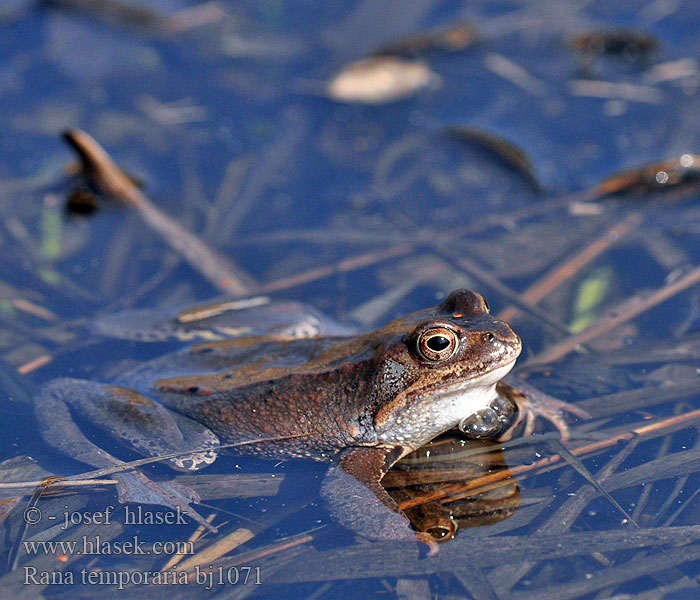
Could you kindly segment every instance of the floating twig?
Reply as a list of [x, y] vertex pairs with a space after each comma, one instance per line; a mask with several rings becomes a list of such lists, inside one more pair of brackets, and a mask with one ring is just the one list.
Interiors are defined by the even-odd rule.
[[25, 375], [42, 367], [52, 362], [53, 358], [52, 355], [44, 354], [28, 362], [21, 365], [17, 368], [18, 373]]
[[629, 194], [648, 194], [665, 190], [689, 183], [700, 184], [700, 155], [686, 153], [676, 157], [624, 171], [608, 178], [598, 185], [597, 191], [600, 196]]
[[494, 53], [488, 53], [485, 58], [486, 67], [494, 73], [513, 84], [534, 96], [542, 97], [546, 95], [548, 91], [544, 82], [534, 76], [521, 66], [517, 64], [510, 59], [500, 54]]
[[85, 173], [104, 194], [118, 200], [137, 211], [148, 225], [153, 229], [197, 271], [221, 291], [237, 295], [245, 295], [253, 284], [251, 277], [179, 224], [153, 204], [136, 186], [133, 182], [116, 164], [107, 153], [93, 138], [83, 131], [75, 129], [64, 132], [64, 138], [80, 156]]
[[478, 31], [473, 25], [463, 22], [457, 22], [446, 27], [430, 30], [398, 39], [381, 46], [374, 52], [375, 56], [386, 55], [412, 55], [438, 51], [449, 52], [463, 51], [473, 45], [480, 37]]

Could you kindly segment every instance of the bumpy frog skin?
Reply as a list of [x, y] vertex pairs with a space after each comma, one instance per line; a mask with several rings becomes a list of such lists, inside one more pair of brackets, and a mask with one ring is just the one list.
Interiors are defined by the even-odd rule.
[[[109, 430], [123, 443], [147, 456], [187, 450], [199, 451], [172, 461], [173, 468], [195, 471], [216, 459], [216, 444], [260, 440], [239, 450], [269, 457], [305, 457], [333, 462], [322, 489], [334, 514], [353, 530], [372, 537], [407, 538], [408, 526], [397, 505], [378, 483], [386, 471], [400, 458], [489, 405], [496, 397], [496, 384], [509, 372], [521, 350], [521, 340], [507, 324], [491, 316], [483, 296], [468, 290], [456, 290], [438, 306], [404, 316], [375, 331], [353, 337], [331, 336], [289, 340], [249, 337], [199, 344], [156, 360], [127, 373], [109, 385], [74, 379], [55, 380], [42, 388], [35, 406], [45, 440], [61, 451], [95, 467], [108, 467], [121, 462], [87, 440], [70, 416], [89, 420], [91, 425]], [[174, 484], [156, 486], [139, 473], [118, 474], [120, 499], [183, 506], [194, 497]], [[279, 436], [298, 436], [267, 441]], [[199, 520], [191, 508], [189, 514]]]

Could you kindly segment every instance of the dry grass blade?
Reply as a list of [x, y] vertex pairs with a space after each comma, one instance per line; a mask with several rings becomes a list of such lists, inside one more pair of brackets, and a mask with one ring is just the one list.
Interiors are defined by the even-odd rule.
[[218, 289], [231, 294], [244, 295], [254, 283], [251, 277], [233, 264], [229, 260], [207, 245], [199, 238], [184, 228], [154, 205], [121, 170], [102, 147], [91, 136], [78, 129], [67, 131], [64, 135], [66, 140], [80, 156], [84, 171], [104, 194], [120, 201], [136, 210], [147, 224], [153, 229], [198, 272]]
[[697, 383], [693, 381], [683, 381], [676, 383], [666, 385], [630, 390], [587, 399], [577, 402], [577, 406], [587, 411], [595, 418], [607, 417], [611, 415], [622, 414], [686, 397], [697, 392]]
[[486, 55], [484, 62], [487, 68], [504, 79], [526, 91], [534, 96], [545, 96], [548, 92], [546, 84], [541, 80], [537, 78], [524, 68], [510, 59], [500, 54], [494, 53], [490, 53]]
[[54, 358], [50, 355], [44, 354], [32, 360], [17, 367], [18, 373], [25, 375], [46, 365], [50, 363]]
[[[145, 465], [187, 455], [201, 450], [199, 449], [190, 449], [190, 450], [173, 453], [126, 462], [117, 465], [65, 477], [61, 476], [46, 477], [40, 480], [16, 482], [0, 482], [0, 490], [7, 489], [16, 490], [40, 488], [44, 489], [54, 486], [68, 487], [77, 486], [115, 484], [117, 480], [94, 479], [107, 475], [126, 471]], [[207, 448], [209, 450], [217, 450], [271, 441], [302, 437], [307, 434], [297, 434], [297, 435], [273, 437], [228, 444]]]
[[[161, 572], [165, 572], [172, 567], [180, 563], [185, 555], [183, 554], [174, 554], [168, 562], [161, 568]], [[201, 525], [189, 536], [187, 541], [193, 544], [201, 538], [207, 530], [206, 526]], [[206, 517], [206, 521], [211, 524], [216, 516], [214, 513]]]
[[[417, 575], [442, 571], [463, 570], [467, 555], [470, 566], [485, 567], [500, 567], [506, 564], [520, 564], [525, 556], [537, 561], [585, 555], [595, 552], [608, 552], [641, 548], [651, 548], [666, 544], [679, 545], [700, 541], [700, 525], [633, 530], [627, 528], [611, 531], [593, 531], [548, 535], [536, 534], [529, 537], [515, 536], [479, 537], [477, 553], [473, 539], [458, 537], [442, 546], [438, 555], [419, 559], [408, 545], [403, 552], [397, 552], [396, 543], [378, 543], [371, 546], [364, 544], [316, 553], [312, 558], [306, 557], [293, 561], [285, 566], [269, 583], [286, 583], [306, 581], [326, 581], [344, 579]], [[688, 552], [687, 561], [700, 556], [700, 546], [677, 549]], [[324, 565], [323, 569], [318, 568], [319, 563]], [[657, 554], [657, 560], [663, 559]]]
[[399, 244], [386, 249], [371, 252], [344, 259], [333, 265], [314, 269], [252, 288], [251, 293], [268, 293], [287, 289], [331, 276], [336, 274], [348, 272], [370, 266], [376, 263], [408, 254], [414, 250], [414, 244]]
[[583, 477], [601, 494], [631, 523], [638, 529], [641, 527], [635, 520], [610, 494], [594, 476], [590, 472], [581, 461], [577, 458], [557, 439], [551, 439], [548, 443], [551, 449], [555, 452]]
[[[546, 297], [561, 285], [572, 278], [578, 272], [622, 238], [639, 226], [644, 218], [639, 212], [632, 212], [618, 223], [580, 250], [573, 256], [551, 270], [543, 277], [532, 284], [522, 293], [522, 300], [529, 304], [535, 304]], [[518, 312], [518, 307], [507, 307], [498, 315], [502, 320], [510, 321]]]
[[[199, 569], [199, 573], [210, 573], [215, 572], [220, 568], [227, 568], [239, 565], [257, 565], [262, 559], [278, 555], [281, 560], [286, 560], [291, 558], [300, 554], [305, 554], [311, 549], [304, 545], [313, 541], [313, 536], [308, 533], [303, 533], [297, 535], [282, 539], [272, 544], [246, 552], [228, 557], [224, 557], [219, 560], [208, 563], [205, 567]], [[189, 576], [190, 582], [196, 573], [190, 571]]]
[[569, 85], [570, 91], [573, 96], [591, 97], [600, 98], [625, 100], [632, 102], [637, 102], [655, 104], [661, 104], [664, 98], [662, 93], [654, 87], [629, 83], [621, 83], [605, 81], [583, 80], [572, 80]]
[[179, 563], [179, 570], [190, 571], [194, 571], [195, 567], [199, 567], [210, 564], [214, 561], [253, 538], [255, 534], [250, 529], [244, 528], [240, 528], [220, 538], [215, 542], [193, 556]]
[[51, 322], [55, 322], [59, 320], [58, 316], [51, 311], [34, 303], [22, 298], [15, 298], [10, 301], [13, 307], [17, 309], [47, 321]]
[[603, 334], [643, 313], [679, 293], [700, 282], [700, 267], [695, 267], [682, 277], [655, 290], [651, 293], [647, 292], [635, 295], [620, 305], [610, 313], [579, 333], [557, 343], [531, 358], [526, 364], [542, 364], [556, 361], [574, 350], [579, 346]]

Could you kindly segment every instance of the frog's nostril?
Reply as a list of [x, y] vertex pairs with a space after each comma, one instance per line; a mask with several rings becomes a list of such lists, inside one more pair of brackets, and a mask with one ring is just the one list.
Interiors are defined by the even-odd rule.
[[481, 335], [483, 341], [489, 343], [495, 341], [496, 338], [492, 332], [486, 332]]

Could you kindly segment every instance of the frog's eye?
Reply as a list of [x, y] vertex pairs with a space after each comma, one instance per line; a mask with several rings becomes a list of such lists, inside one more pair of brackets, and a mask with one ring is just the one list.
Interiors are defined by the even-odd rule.
[[417, 350], [420, 357], [429, 362], [442, 362], [447, 360], [455, 354], [459, 345], [459, 339], [457, 333], [447, 327], [439, 326], [435, 326], [427, 329], [420, 334], [417, 339]]

